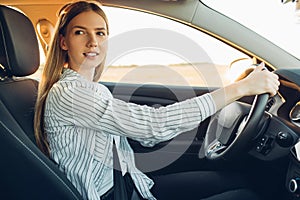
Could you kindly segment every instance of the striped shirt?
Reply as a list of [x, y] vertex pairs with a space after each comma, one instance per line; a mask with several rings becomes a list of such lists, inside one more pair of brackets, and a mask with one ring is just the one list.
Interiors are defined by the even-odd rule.
[[164, 141], [169, 140], [182, 133], [193, 129], [197, 127], [201, 121], [215, 113], [215, 105], [210, 93], [164, 107], [158, 108], [154, 108], [125, 102], [114, 98], [111, 93], [104, 85], [89, 81], [76, 72], [70, 69], [65, 69], [59, 81], [53, 85], [46, 100], [44, 117], [45, 129], [50, 147], [50, 155], [82, 195], [84, 199], [95, 200], [99, 200], [103, 194], [113, 187], [113, 169], [112, 154], [113, 141], [115, 141], [123, 176], [127, 172], [130, 174], [137, 189], [144, 199], [155, 199], [150, 190], [154, 183], [146, 175], [136, 168], [134, 158], [134, 153], [127, 140], [127, 137], [140, 142], [144, 145], [152, 146], [157, 143]]

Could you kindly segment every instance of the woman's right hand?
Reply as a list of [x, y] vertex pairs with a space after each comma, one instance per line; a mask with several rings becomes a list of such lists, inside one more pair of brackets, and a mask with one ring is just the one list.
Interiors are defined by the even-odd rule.
[[265, 69], [264, 64], [261, 64], [255, 68], [249, 75], [244, 78], [242, 78], [236, 82], [214, 91], [211, 94], [216, 106], [216, 110], [222, 109], [223, 107], [244, 96], [248, 96], [257, 95], [265, 93], [269, 93], [271, 97], [272, 96], [276, 95], [279, 88], [279, 84], [278, 75], [275, 74]]
[[245, 94], [242, 96], [248, 96], [260, 94], [265, 93], [269, 93], [271, 97], [272, 96], [276, 95], [277, 92], [279, 88], [280, 83], [278, 79], [279, 79], [278, 75], [275, 74], [265, 69], [264, 63], [262, 63], [256, 67], [248, 76], [243, 79], [239, 80], [237, 83], [240, 87], [241, 91]]

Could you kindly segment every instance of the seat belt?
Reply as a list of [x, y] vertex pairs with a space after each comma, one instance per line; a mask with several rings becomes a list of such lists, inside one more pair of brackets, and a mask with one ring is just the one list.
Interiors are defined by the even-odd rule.
[[133, 181], [130, 174], [127, 172], [123, 177], [120, 162], [115, 142], [114, 140], [113, 145], [113, 173], [114, 193], [114, 200], [142, 200], [143, 198], [139, 195], [137, 190], [136, 189]]
[[127, 197], [129, 197], [128, 190], [127, 192], [128, 187], [125, 181], [123, 175], [122, 177], [122, 172], [118, 155], [115, 142], [114, 140], [113, 145], [113, 172], [114, 196], [114, 200], [131, 200]]

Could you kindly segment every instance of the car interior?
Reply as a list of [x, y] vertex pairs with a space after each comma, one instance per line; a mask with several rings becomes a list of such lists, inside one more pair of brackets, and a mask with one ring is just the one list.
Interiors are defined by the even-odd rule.
[[1, 199], [68, 199], [81, 199], [80, 195], [55, 164], [40, 151], [35, 144], [33, 125], [34, 108], [38, 85], [36, 80], [24, 77], [35, 72], [39, 65], [39, 52], [36, 34], [31, 22], [26, 16], [12, 9], [5, 6], [0, 6], [1, 34], [1, 78], [0, 85], [1, 107], [0, 111], [1, 120], [0, 124], [1, 136], [1, 176], [2, 182], [0, 192]]
[[[150, 177], [156, 175], [198, 170], [207, 171], [216, 171], [221, 170], [238, 171], [246, 174], [253, 185], [253, 189], [259, 193], [267, 199], [290, 200], [299, 198], [300, 171], [296, 145], [298, 141], [300, 130], [298, 124], [289, 122], [290, 112], [300, 108], [296, 106], [300, 99], [299, 90], [300, 70], [293, 68], [275, 70], [281, 80], [280, 94], [270, 99], [266, 96], [248, 97], [241, 99], [237, 106], [227, 109], [241, 109], [243, 114], [248, 113], [252, 110], [259, 110], [252, 118], [259, 119], [249, 125], [250, 129], [245, 131], [249, 135], [253, 126], [262, 127], [260, 132], [253, 138], [247, 137], [224, 154], [219, 154], [219, 149], [211, 149], [211, 144], [217, 136], [205, 137], [207, 133], [214, 132], [219, 125], [219, 118], [222, 112], [200, 124], [198, 129], [188, 132], [172, 141], [164, 142], [150, 149], [142, 146], [136, 141], [128, 140], [136, 153], [136, 164], [138, 168], [147, 173]], [[40, 151], [35, 143], [33, 124], [34, 109], [38, 86], [38, 80], [27, 77], [37, 71], [39, 66], [39, 46], [35, 29], [29, 18], [21, 12], [4, 5], [0, 5], [0, 134], [0, 155], [2, 160], [0, 166], [0, 199], [83, 199], [79, 193], [63, 173], [59, 170], [57, 165]], [[178, 99], [175, 94], [181, 94], [185, 99], [192, 96], [184, 87], [167, 88], [162, 86], [140, 85], [116, 85], [112, 83], [102, 83], [118, 98], [135, 103], [152, 106], [157, 105], [167, 105], [183, 99]], [[209, 92], [212, 88], [194, 87], [193, 95], [200, 95]], [[148, 165], [156, 162], [171, 160], [164, 168]], [[223, 140], [231, 140], [231, 135], [224, 134]], [[241, 152], [246, 149], [239, 147], [247, 145], [248, 154]], [[236, 122], [241, 122], [245, 117], [241, 114]], [[295, 111], [295, 122], [299, 117]], [[249, 105], [254, 100], [258, 104]], [[277, 117], [269, 113], [279, 113]], [[264, 122], [259, 121], [260, 117], [264, 118]], [[132, 91], [132, 87], [136, 89], [133, 93], [127, 91]], [[297, 63], [296, 59], [290, 63]], [[233, 154], [238, 154], [237, 159]], [[282, 98], [286, 99], [283, 103]]]

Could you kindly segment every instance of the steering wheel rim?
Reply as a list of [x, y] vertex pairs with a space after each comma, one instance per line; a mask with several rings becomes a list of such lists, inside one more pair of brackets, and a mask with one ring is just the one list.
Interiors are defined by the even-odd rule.
[[215, 160], [218, 159], [223, 158], [227, 159], [236, 157], [239, 153], [245, 149], [249, 143], [256, 135], [253, 135], [253, 131], [256, 129], [259, 130], [258, 125], [262, 118], [269, 98], [269, 94], [265, 93], [264, 94], [256, 95], [253, 101], [252, 105], [248, 114], [239, 125], [238, 132], [236, 136], [230, 144], [226, 146], [221, 143], [218, 138], [207, 144], [204, 142], [205, 157], [211, 160]]

